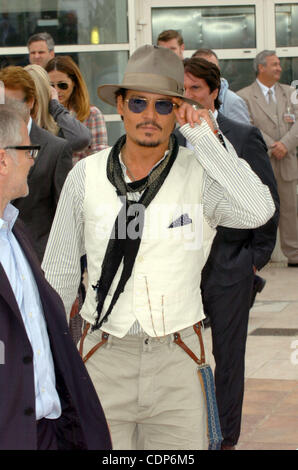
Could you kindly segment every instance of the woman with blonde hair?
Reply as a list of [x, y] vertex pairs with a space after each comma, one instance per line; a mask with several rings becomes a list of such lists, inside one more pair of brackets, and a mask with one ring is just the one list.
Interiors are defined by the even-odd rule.
[[77, 152], [73, 155], [74, 159], [74, 163], [79, 160], [93, 153], [100, 151], [108, 146], [106, 126], [103, 115], [97, 107], [90, 104], [90, 99], [87, 87], [79, 68], [70, 56], [56, 56], [48, 62], [45, 68], [49, 76], [51, 85], [55, 87], [58, 93], [58, 98], [60, 103], [71, 112], [76, 115], [76, 118], [87, 126], [91, 133], [91, 142], [88, 148], [81, 152]]
[[91, 137], [90, 133], [86, 127], [82, 123], [69, 113], [69, 112], [63, 105], [59, 103], [57, 93], [55, 89], [51, 87], [48, 75], [44, 68], [36, 64], [31, 64], [23, 68], [30, 74], [35, 84], [36, 92], [36, 99], [31, 112], [31, 116], [39, 126], [56, 135], [63, 138], [69, 142], [72, 152], [82, 150], [89, 144]]

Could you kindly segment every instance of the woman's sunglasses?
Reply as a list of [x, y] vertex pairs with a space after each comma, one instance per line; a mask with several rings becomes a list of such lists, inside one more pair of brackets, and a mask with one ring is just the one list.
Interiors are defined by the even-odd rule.
[[69, 88], [69, 84], [65, 82], [60, 82], [56, 84], [56, 85], [52, 83], [51, 82], [51, 86], [55, 87], [56, 89], [56, 87], [62, 90], [67, 90]]
[[[178, 108], [178, 105], [169, 100], [164, 99], [160, 99], [155, 101], [155, 108], [156, 112], [162, 115], [166, 115], [170, 114], [173, 110], [173, 108], [177, 106]], [[136, 113], [140, 113], [144, 111], [148, 105], [148, 99], [144, 98], [131, 98], [124, 101], [128, 103], [128, 107], [132, 112]]]

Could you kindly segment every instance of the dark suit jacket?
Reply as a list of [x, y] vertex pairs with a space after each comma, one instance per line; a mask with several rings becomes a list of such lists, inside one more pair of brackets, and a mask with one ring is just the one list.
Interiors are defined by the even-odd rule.
[[[70, 334], [62, 301], [45, 279], [38, 260], [26, 235], [22, 221], [16, 221], [13, 231], [20, 244], [29, 263], [36, 281], [44, 311], [56, 373], [56, 387], [60, 397], [62, 408], [62, 416], [56, 420], [59, 447], [66, 449], [111, 449], [110, 436], [104, 415], [95, 390]], [[0, 262], [0, 340], [4, 348], [4, 364], [0, 362], [0, 449], [36, 449], [36, 432], [33, 354], [16, 300], [5, 272]]]
[[67, 175], [72, 167], [72, 156], [71, 151], [66, 140], [53, 135], [47, 131], [40, 128], [33, 120], [30, 135], [31, 143], [42, 145], [34, 165], [30, 170], [28, 178], [29, 194], [26, 198], [18, 199], [12, 202], [20, 210], [20, 217], [25, 223], [27, 228], [30, 233], [36, 252], [41, 263], [43, 257], [61, 190]]
[[[203, 281], [206, 274], [214, 276], [220, 285], [232, 285], [252, 273], [252, 265], [256, 266], [258, 270], [268, 263], [275, 245], [279, 214], [279, 198], [275, 179], [269, 159], [266, 145], [259, 130], [255, 127], [234, 121], [218, 113], [217, 121], [221, 131], [234, 147], [239, 157], [245, 159], [264, 184], [269, 187], [276, 206], [276, 211], [273, 217], [263, 226], [253, 230], [241, 229], [236, 229], [219, 226], [211, 248], [211, 251], [203, 272]], [[181, 146], [186, 146], [186, 140], [177, 129], [175, 133]]]

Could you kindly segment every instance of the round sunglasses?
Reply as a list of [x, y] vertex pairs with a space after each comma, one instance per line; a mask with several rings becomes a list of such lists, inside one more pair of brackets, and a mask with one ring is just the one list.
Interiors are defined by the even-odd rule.
[[60, 82], [56, 84], [52, 83], [51, 82], [51, 87], [52, 85], [55, 89], [56, 87], [62, 90], [67, 90], [69, 88], [69, 84], [65, 82]]
[[[172, 113], [174, 107], [178, 107], [178, 105], [169, 100], [163, 99], [159, 99], [154, 102], [156, 112], [159, 114], [163, 115], [167, 115], [171, 113]], [[140, 113], [144, 111], [148, 105], [149, 100], [145, 98], [129, 98], [124, 101], [128, 103], [128, 107], [132, 112], [136, 113]]]

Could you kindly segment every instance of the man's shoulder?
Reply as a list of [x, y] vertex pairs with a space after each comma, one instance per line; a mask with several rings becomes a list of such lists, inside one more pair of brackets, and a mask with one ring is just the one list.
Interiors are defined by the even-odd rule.
[[254, 82], [247, 86], [237, 91], [236, 94], [240, 96], [241, 97], [246, 96], [252, 93], [255, 88], [256, 84], [256, 81], [254, 81]]
[[284, 93], [287, 95], [291, 95], [295, 89], [296, 88], [290, 85], [286, 84], [285, 84], [278, 82], [277, 82], [276, 86], [277, 90], [278, 88]]
[[251, 133], [254, 126], [251, 125], [241, 121], [230, 118], [226, 116], [223, 113], [219, 112], [218, 113], [217, 121], [221, 131], [225, 134], [227, 131], [231, 130], [235, 133], [239, 133], [239, 132], [247, 134]]
[[[52, 146], [64, 148], [66, 145], [67, 147], [67, 142], [64, 138], [57, 136], [46, 130], [37, 125], [36, 123], [32, 123], [32, 128], [30, 133], [30, 137], [33, 144], [43, 143], [47, 143], [51, 145]], [[36, 140], [39, 139], [39, 142]]]
[[243, 101], [241, 97], [236, 93], [233, 91], [229, 89], [227, 89], [225, 94], [224, 97], [224, 102], [226, 103], [230, 102], [233, 103]]

